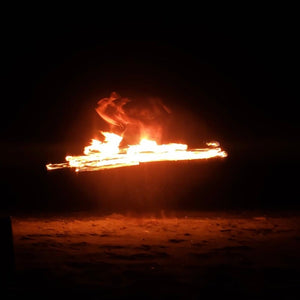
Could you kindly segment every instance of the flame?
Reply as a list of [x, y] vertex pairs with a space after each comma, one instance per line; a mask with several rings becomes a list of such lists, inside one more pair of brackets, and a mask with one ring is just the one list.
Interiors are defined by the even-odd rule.
[[94, 139], [92, 140], [90, 145], [85, 147], [83, 156], [66, 156], [66, 163], [52, 164], [45, 165], [48, 170], [52, 170], [64, 168], [74, 168], [76, 172], [87, 171], [92, 171], [115, 168], [129, 166], [139, 165], [140, 163], [160, 161], [169, 161], [190, 160], [207, 159], [217, 157], [226, 157], [227, 153], [220, 148], [216, 142], [207, 143], [207, 148], [188, 150], [188, 145], [174, 143], [158, 145], [156, 141], [146, 139], [142, 139], [138, 145], [129, 145], [128, 148], [120, 148], [119, 145], [122, 140], [122, 137], [116, 134], [107, 132], [101, 132], [105, 137], [104, 142]]
[[122, 136], [130, 139], [129, 144], [131, 143], [138, 144], [142, 138], [146, 138], [157, 141], [161, 140], [163, 129], [163, 123], [171, 113], [171, 110], [165, 105], [164, 105], [160, 99], [153, 98], [143, 103], [141, 108], [136, 104], [132, 106], [132, 102], [128, 98], [124, 98], [114, 92], [108, 98], [104, 98], [98, 101], [96, 111], [101, 118], [109, 124], [109, 131], [114, 132]]
[[[122, 132], [120, 135], [112, 132], [101, 132], [104, 137], [104, 142], [96, 139], [92, 139], [90, 144], [84, 148], [84, 155], [78, 156], [72, 156], [70, 155], [65, 157], [66, 162], [55, 164], [46, 164], [47, 170], [52, 170], [66, 168], [72, 168], [77, 172], [88, 171], [92, 171], [138, 165], [141, 163], [163, 161], [197, 160], [202, 159], [207, 159], [219, 157], [223, 158], [227, 156], [226, 152], [222, 150], [218, 142], [212, 142], [206, 143], [207, 148], [191, 149], [185, 144], [172, 143], [168, 144], [158, 144], [157, 141], [149, 137], [157, 136], [154, 134], [162, 132], [156, 123], [153, 127], [149, 126], [149, 121], [155, 119], [155, 116], [165, 113], [170, 113], [170, 110], [159, 101], [159, 105], [153, 105], [155, 114], [145, 110], [143, 113], [144, 117], [143, 122], [125, 112], [124, 106], [130, 101], [126, 98], [121, 98], [116, 93], [112, 93], [110, 97], [100, 100], [96, 109], [97, 113], [106, 121], [110, 124], [111, 128], [119, 128]], [[134, 145], [129, 145], [125, 147], [120, 147], [124, 134], [131, 123], [139, 128], [138, 133], [141, 137], [139, 143]]]

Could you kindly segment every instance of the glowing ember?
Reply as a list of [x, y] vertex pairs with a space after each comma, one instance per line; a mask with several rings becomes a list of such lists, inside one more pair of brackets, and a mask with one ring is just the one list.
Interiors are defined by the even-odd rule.
[[[139, 144], [131, 145], [123, 148], [119, 146], [123, 138], [123, 136], [110, 132], [102, 132], [104, 138], [104, 142], [94, 139], [92, 140], [90, 145], [84, 148], [84, 155], [80, 156], [66, 156], [66, 163], [50, 164], [46, 165], [48, 170], [52, 170], [66, 168], [73, 168], [76, 172], [87, 171], [92, 171], [138, 165], [145, 162], [166, 161], [192, 160], [207, 159], [218, 157], [226, 157], [227, 153], [220, 148], [218, 142], [212, 142], [208, 143], [206, 148], [188, 150], [188, 145], [173, 143], [160, 145], [154, 140], [142, 138]], [[133, 124], [133, 119], [126, 116], [122, 106], [128, 102], [123, 100], [118, 106], [114, 101], [119, 98], [114, 92], [110, 98], [104, 98], [98, 102], [99, 106], [96, 110], [101, 117], [112, 125], [124, 128], [130, 123]], [[109, 105], [115, 109], [117, 113], [108, 115], [105, 111]], [[142, 134], [149, 133], [149, 129], [142, 128]], [[167, 110], [165, 106], [163, 108]]]

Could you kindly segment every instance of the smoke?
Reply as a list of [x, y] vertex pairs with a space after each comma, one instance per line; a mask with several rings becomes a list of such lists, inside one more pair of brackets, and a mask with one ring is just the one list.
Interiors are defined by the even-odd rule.
[[152, 139], [160, 142], [162, 138], [163, 128], [164, 127], [169, 115], [171, 114], [171, 110], [163, 104], [161, 100], [156, 98], [152, 98], [139, 103], [132, 103], [132, 101], [127, 98], [123, 98], [114, 91], [108, 98], [104, 98], [98, 101], [96, 111], [102, 119], [106, 121], [110, 126], [110, 131], [123, 136], [123, 140], [129, 144], [136, 143], [143, 138]]

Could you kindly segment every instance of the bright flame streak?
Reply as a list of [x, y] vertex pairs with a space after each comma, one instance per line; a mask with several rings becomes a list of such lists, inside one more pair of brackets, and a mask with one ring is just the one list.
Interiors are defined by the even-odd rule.
[[125, 149], [120, 149], [119, 145], [122, 140], [122, 136], [107, 132], [101, 132], [105, 137], [104, 142], [93, 139], [90, 146], [85, 147], [84, 152], [85, 155], [79, 156], [66, 156], [66, 163], [50, 164], [46, 165], [48, 170], [52, 170], [64, 168], [74, 168], [76, 172], [85, 171], [93, 171], [114, 168], [137, 165], [147, 162], [164, 161], [194, 160], [203, 159], [207, 159], [217, 157], [226, 157], [227, 153], [220, 148], [218, 142], [211, 142], [206, 144], [210, 147], [207, 148], [187, 150], [187, 145], [174, 143], [159, 145], [154, 141], [142, 139], [139, 145], [132, 145]]

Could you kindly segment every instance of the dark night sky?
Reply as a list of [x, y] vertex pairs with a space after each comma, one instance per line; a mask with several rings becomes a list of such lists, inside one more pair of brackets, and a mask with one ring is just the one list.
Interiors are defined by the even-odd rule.
[[159, 97], [177, 113], [182, 112], [182, 119], [176, 115], [178, 122], [196, 134], [215, 137], [224, 141], [240, 141], [260, 139], [289, 139], [295, 137], [297, 126], [296, 100], [291, 91], [293, 87], [292, 72], [292, 60], [294, 39], [293, 32], [282, 26], [280, 22], [255, 24], [251, 23], [227, 25], [222, 23], [215, 25], [194, 22], [169, 24], [128, 22], [119, 21], [101, 26], [75, 26], [55, 27], [51, 25], [45, 26], [15, 26], [12, 31], [7, 33], [5, 78], [8, 82], [5, 87], [8, 91], [4, 101], [3, 117], [4, 140], [28, 142], [83, 142], [89, 139], [92, 131], [99, 121], [94, 109], [98, 100], [109, 95], [111, 91], [116, 91], [126, 98], [141, 99], [148, 97]]
[[[295, 27], [280, 18], [270, 19], [224, 20], [205, 22], [179, 20], [162, 22], [152, 19], [134, 20], [118, 18], [114, 18], [83, 26], [70, 24], [60, 25], [55, 22], [43, 23], [15, 22], [3, 33], [4, 89], [1, 124], [2, 133], [1, 150], [5, 171], [2, 178], [3, 187], [11, 196], [7, 198], [8, 205], [15, 203], [26, 206], [31, 202], [33, 207], [38, 204], [47, 207], [45, 196], [56, 207], [61, 201], [53, 202], [55, 191], [68, 191], [78, 199], [78, 203], [84, 203], [74, 188], [73, 177], [65, 174], [61, 182], [70, 181], [69, 189], [60, 185], [59, 175], [49, 175], [44, 167], [47, 162], [62, 162], [66, 154], [80, 154], [83, 148], [99, 131], [108, 129], [95, 111], [97, 101], [114, 91], [139, 103], [149, 97], [159, 97], [172, 111], [172, 120], [166, 130], [169, 140], [186, 142], [192, 147], [198, 147], [200, 143], [217, 139], [229, 154], [225, 164], [220, 165], [214, 175], [216, 182], [212, 180], [191, 190], [191, 199], [212, 197], [221, 206], [229, 203], [242, 205], [273, 206], [274, 200], [279, 194], [278, 206], [289, 202], [297, 205], [297, 186], [295, 173], [299, 164], [298, 153], [298, 111], [296, 107], [296, 79], [294, 75], [296, 51], [295, 44]], [[80, 181], [84, 199], [88, 198], [86, 185]], [[97, 183], [99, 174], [90, 174]], [[100, 196], [95, 192], [95, 200]]]

